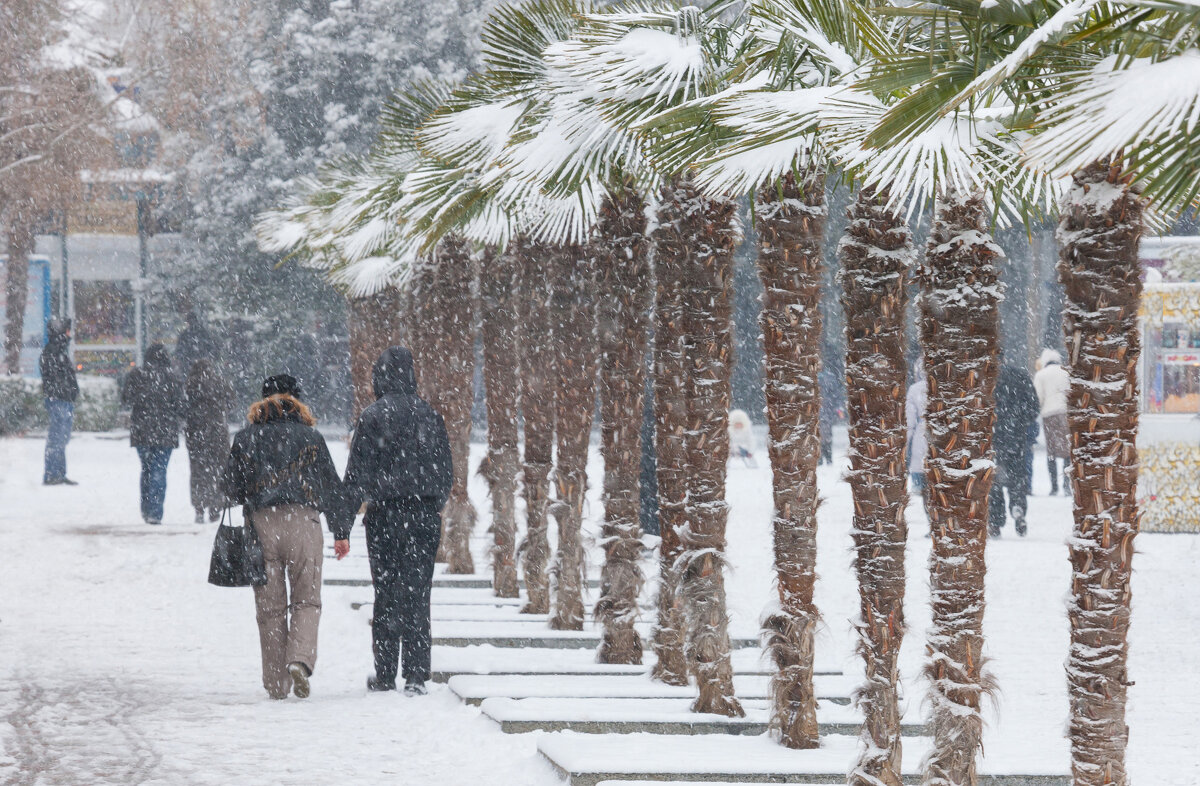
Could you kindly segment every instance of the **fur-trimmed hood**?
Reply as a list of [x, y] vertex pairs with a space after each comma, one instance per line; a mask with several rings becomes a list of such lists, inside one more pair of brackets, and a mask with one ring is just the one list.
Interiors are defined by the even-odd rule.
[[303, 402], [291, 395], [285, 394], [277, 394], [265, 398], [251, 405], [248, 412], [248, 419], [250, 423], [259, 424], [277, 421], [291, 421], [298, 422], [311, 427], [316, 424], [316, 420], [311, 411]]

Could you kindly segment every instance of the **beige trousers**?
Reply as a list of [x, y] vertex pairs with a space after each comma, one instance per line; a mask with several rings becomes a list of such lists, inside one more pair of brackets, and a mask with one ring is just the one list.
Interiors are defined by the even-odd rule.
[[262, 657], [263, 685], [273, 698], [287, 697], [293, 682], [287, 670], [288, 664], [297, 661], [306, 665], [311, 673], [315, 666], [321, 605], [321, 579], [323, 555], [323, 540], [319, 514], [316, 510], [298, 505], [285, 505], [255, 510], [251, 517], [263, 546], [267, 578], [267, 585], [254, 588]]

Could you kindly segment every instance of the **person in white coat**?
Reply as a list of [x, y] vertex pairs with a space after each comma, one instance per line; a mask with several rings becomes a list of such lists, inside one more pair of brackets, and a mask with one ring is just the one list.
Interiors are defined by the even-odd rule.
[[925, 472], [925, 460], [927, 452], [926, 419], [927, 397], [927, 382], [922, 362], [918, 361], [914, 370], [914, 382], [909, 386], [906, 396], [907, 444], [908, 466], [912, 489], [919, 491], [927, 509], [928, 497], [928, 487]]
[[1058, 494], [1058, 459], [1063, 460], [1063, 495], [1070, 493], [1068, 478], [1068, 463], [1070, 459], [1068, 422], [1067, 417], [1067, 395], [1070, 385], [1069, 373], [1062, 365], [1061, 355], [1053, 349], [1045, 349], [1038, 360], [1039, 369], [1033, 379], [1040, 406], [1040, 414], [1046, 441], [1047, 461], [1052, 495]]
[[752, 467], [758, 466], [753, 454], [754, 448], [754, 440], [752, 432], [752, 422], [747, 412], [741, 409], [732, 409], [729, 414], [728, 429], [730, 444], [730, 458], [741, 458], [746, 465]]

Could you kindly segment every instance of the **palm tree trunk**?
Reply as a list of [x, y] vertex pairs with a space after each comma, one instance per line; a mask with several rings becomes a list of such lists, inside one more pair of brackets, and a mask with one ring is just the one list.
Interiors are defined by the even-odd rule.
[[474, 386], [475, 311], [472, 285], [476, 272], [470, 246], [460, 238], [449, 238], [442, 243], [437, 252], [437, 264], [434, 288], [437, 295], [433, 323], [436, 329], [435, 341], [437, 362], [440, 369], [438, 385], [430, 400], [436, 410], [443, 415], [450, 438], [454, 480], [450, 495], [443, 513], [443, 550], [448, 564], [447, 572], [453, 574], [473, 574], [474, 564], [470, 549], [470, 539], [476, 519], [476, 512], [468, 494], [469, 464], [469, 445]]
[[695, 676], [700, 694], [691, 709], [696, 712], [741, 716], [745, 713], [734, 695], [724, 583], [725, 532], [728, 515], [725, 486], [729, 450], [728, 417], [731, 397], [732, 343], [731, 295], [733, 250], [739, 233], [736, 202], [706, 198], [687, 180], [666, 187], [659, 221], [675, 239], [671, 252], [682, 261], [685, 402], [687, 407], [683, 433], [683, 453], [686, 490], [683, 525], [674, 532], [679, 539], [679, 588], [685, 624], [685, 650], [689, 670]]
[[1096, 163], [1074, 175], [1074, 187], [1065, 201], [1059, 226], [1060, 256], [1058, 268], [1065, 294], [1064, 331], [1070, 358], [1069, 422], [1073, 470], [1074, 526], [1069, 548], [1072, 577], [1068, 615], [1072, 627], [1067, 672], [1071, 707], [1070, 736], [1075, 786], [1125, 785], [1128, 781], [1125, 764], [1128, 729], [1125, 719], [1128, 679], [1127, 662], [1133, 544], [1138, 528], [1136, 437], [1139, 411], [1137, 369], [1140, 353], [1138, 314], [1142, 289], [1138, 251], [1143, 226], [1143, 205], [1118, 161]]
[[[653, 362], [656, 475], [660, 537], [660, 572], [657, 599], [657, 618], [652, 637], [656, 660], [651, 672], [653, 678], [671, 685], [687, 685], [688, 671], [684, 648], [684, 626], [679, 594], [679, 577], [677, 562], [681, 552], [678, 532], [684, 527], [688, 468], [683, 435], [687, 427], [686, 337], [683, 319], [684, 297], [682, 274], [689, 249], [676, 226], [666, 223], [656, 228], [651, 237], [655, 253], [654, 271], [655, 285]], [[672, 215], [664, 204], [661, 219]]]
[[5, 365], [9, 374], [20, 374], [20, 357], [24, 341], [24, 320], [27, 303], [29, 257], [35, 249], [35, 240], [31, 225], [20, 219], [14, 219], [8, 228], [7, 239], [6, 290], [6, 309], [7, 321], [4, 342]]
[[932, 532], [931, 581], [932, 621], [927, 646], [934, 744], [922, 768], [925, 786], [974, 786], [977, 782], [976, 757], [982, 738], [981, 700], [994, 687], [982, 655], [988, 500], [994, 469], [991, 444], [994, 419], [994, 393], [997, 374], [999, 281], [996, 259], [1004, 254], [988, 234], [988, 209], [981, 194], [953, 195], [939, 203], [922, 270], [921, 336], [928, 386], [926, 474], [929, 482], [929, 513]]
[[845, 325], [851, 471], [849, 477], [854, 505], [855, 568], [860, 592], [860, 617], [856, 625], [866, 680], [855, 696], [863, 717], [860, 756], [849, 778], [849, 786], [901, 786], [902, 745], [899, 700], [898, 657], [905, 630], [904, 610], [907, 485], [906, 480], [906, 346], [907, 269], [913, 255], [912, 235], [905, 222], [886, 207], [887, 195], [864, 188], [848, 212], [849, 224], [839, 247]]
[[482, 300], [482, 339], [484, 351], [484, 377], [488, 426], [488, 453], [484, 474], [489, 483], [492, 500], [493, 561], [493, 590], [497, 597], [515, 598], [520, 594], [515, 559], [516, 534], [515, 497], [519, 461], [517, 428], [520, 391], [519, 368], [520, 341], [516, 297], [518, 278], [518, 256], [509, 250], [501, 254], [489, 254], [482, 263], [480, 276]]
[[[399, 297], [403, 340], [413, 355], [419, 395], [438, 410], [435, 400], [439, 391], [444, 389], [446, 370], [439, 345], [440, 335], [439, 315], [444, 306], [441, 300], [443, 293], [439, 290], [438, 273], [439, 257], [435, 255], [416, 260], [409, 282]], [[448, 540], [446, 536], [446, 521], [443, 515], [441, 537], [435, 561], [441, 563], [447, 562], [446, 552]]]
[[516, 244], [522, 270], [521, 290], [522, 324], [529, 327], [525, 340], [522, 381], [523, 389], [524, 440], [523, 473], [527, 525], [525, 539], [521, 546], [522, 565], [528, 602], [521, 609], [522, 613], [549, 614], [551, 608], [548, 572], [550, 557], [548, 512], [550, 500], [550, 476], [555, 438], [555, 391], [557, 380], [554, 337], [557, 332], [550, 306], [550, 278], [545, 247], [518, 240]]
[[348, 327], [351, 355], [351, 371], [354, 390], [353, 413], [355, 421], [363, 410], [375, 400], [371, 378], [374, 364], [383, 351], [397, 342], [399, 330], [400, 296], [395, 289], [390, 288], [371, 296], [349, 299]]
[[605, 204], [600, 220], [597, 268], [598, 292], [598, 330], [600, 359], [601, 451], [605, 461], [604, 488], [605, 518], [601, 536], [606, 558], [602, 572], [600, 599], [594, 612], [604, 628], [597, 661], [604, 663], [641, 664], [644, 645], [634, 626], [639, 613], [638, 598], [645, 580], [639, 564], [642, 550], [640, 519], [641, 414], [643, 410], [651, 290], [644, 200], [633, 190]]
[[595, 312], [592, 249], [568, 246], [555, 250], [552, 259], [555, 266], [552, 286], [555, 323], [563, 329], [555, 338], [558, 385], [556, 390], [557, 460], [555, 471], [557, 501], [552, 510], [558, 522], [558, 545], [554, 570], [556, 589], [550, 627], [561, 630], [583, 630], [583, 587], [586, 576], [582, 539], [582, 518], [587, 479], [588, 448], [595, 406], [597, 355], [595, 336]]
[[756, 208], [759, 237], [758, 271], [765, 291], [760, 322], [765, 348], [766, 402], [774, 501], [773, 538], [780, 608], [763, 621], [776, 670], [771, 683], [772, 707], [771, 725], [788, 748], [814, 748], [820, 745], [814, 685], [814, 635], [819, 616], [813, 597], [816, 575], [817, 490], [816, 471], [820, 454], [818, 374], [820, 370], [822, 261], [825, 216], [824, 173], [806, 170], [799, 179], [793, 172], [761, 189]]

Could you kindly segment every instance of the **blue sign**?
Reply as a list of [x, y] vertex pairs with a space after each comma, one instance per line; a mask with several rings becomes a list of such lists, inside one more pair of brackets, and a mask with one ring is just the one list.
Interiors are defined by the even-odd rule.
[[[20, 374], [36, 377], [40, 376], [39, 357], [46, 340], [47, 324], [51, 317], [51, 281], [49, 260], [44, 257], [31, 257], [29, 261], [29, 271], [20, 363]], [[0, 296], [0, 334], [5, 334], [7, 327], [6, 298]], [[0, 257], [0, 281], [7, 281], [7, 260]]]

